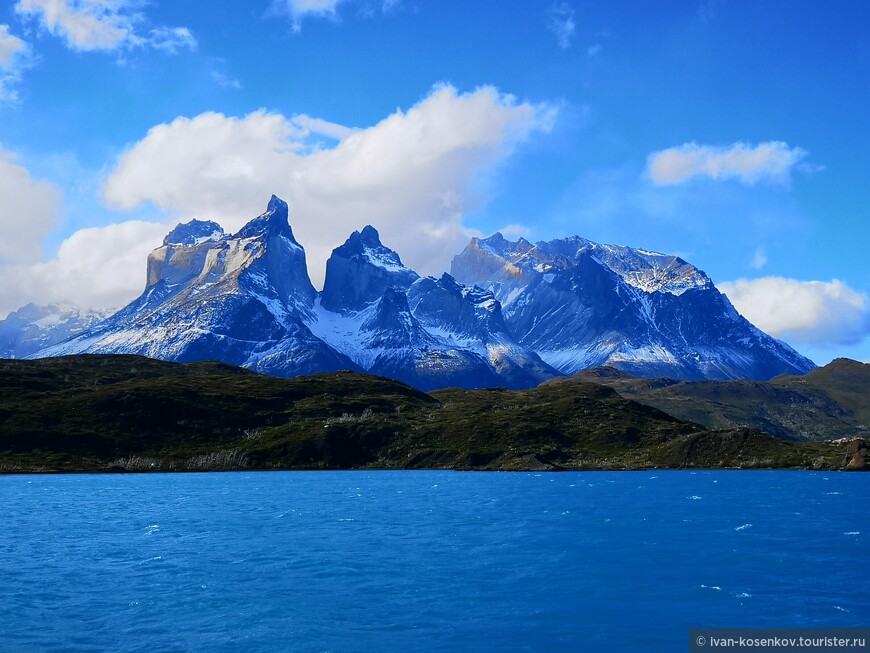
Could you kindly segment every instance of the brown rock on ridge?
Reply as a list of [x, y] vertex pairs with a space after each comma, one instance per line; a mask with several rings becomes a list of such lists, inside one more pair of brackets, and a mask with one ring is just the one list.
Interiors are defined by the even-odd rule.
[[846, 471], [870, 471], [870, 446], [865, 440], [859, 439], [848, 441], [846, 454], [843, 460], [843, 466]]

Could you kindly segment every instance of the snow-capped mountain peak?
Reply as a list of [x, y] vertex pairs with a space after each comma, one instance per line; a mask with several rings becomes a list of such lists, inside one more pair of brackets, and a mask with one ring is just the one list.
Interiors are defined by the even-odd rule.
[[167, 234], [163, 241], [163, 245], [173, 245], [190, 246], [200, 244], [204, 242], [218, 240], [224, 236], [224, 230], [220, 225], [212, 221], [205, 221], [193, 219], [188, 222], [179, 224]]
[[0, 320], [0, 358], [25, 358], [45, 348], [59, 343], [88, 329], [112, 314], [114, 310], [84, 310], [65, 303], [45, 305], [36, 305], [32, 303], [10, 313], [5, 319]]
[[334, 249], [327, 263], [325, 280], [321, 300], [322, 306], [327, 309], [340, 312], [357, 311], [382, 297], [387, 289], [394, 287], [406, 290], [419, 277], [417, 273], [403, 265], [398, 254], [381, 243], [377, 229], [367, 225], [362, 231], [354, 231], [344, 244]]
[[266, 211], [246, 224], [238, 233], [209, 240], [192, 239], [191, 244], [167, 244], [152, 252], [148, 260], [148, 285], [141, 296], [114, 316], [66, 342], [43, 351], [42, 356], [75, 353], [133, 353], [171, 360], [216, 359], [266, 372], [289, 375], [339, 369], [359, 369], [356, 365], [310, 332], [305, 322], [312, 320], [315, 291], [307, 274], [304, 249], [293, 239], [285, 202], [273, 196]]
[[289, 209], [287, 203], [273, 194], [268, 203], [266, 212], [246, 223], [233, 237], [236, 239], [256, 238], [266, 236], [279, 236], [288, 239], [291, 244], [302, 249], [293, 234], [289, 221]]
[[514, 337], [563, 373], [608, 364], [641, 375], [657, 375], [681, 378], [746, 378], [767, 379], [787, 368], [792, 373], [805, 373], [814, 365], [785, 344], [765, 335], [741, 317], [702, 271], [677, 256], [620, 246], [598, 244], [577, 236], [532, 244], [522, 239], [512, 242], [497, 234], [486, 239], [473, 239], [467, 248], [453, 259], [452, 272], [459, 282], [479, 285], [491, 291], [503, 308], [505, 321]]
[[[492, 281], [493, 272], [507, 280], [521, 278], [533, 273], [545, 274], [557, 271], [564, 271], [576, 266], [584, 255], [590, 255], [600, 263], [620, 276], [627, 284], [645, 292], [667, 292], [678, 295], [691, 288], [702, 288], [712, 285], [710, 279], [700, 270], [676, 256], [622, 246], [601, 244], [576, 236], [533, 244], [521, 237], [515, 242], [505, 239], [501, 232], [485, 239], [474, 239], [465, 251], [454, 259], [455, 270], [467, 282]], [[484, 255], [469, 256], [478, 251]], [[465, 269], [472, 264], [475, 269]]]

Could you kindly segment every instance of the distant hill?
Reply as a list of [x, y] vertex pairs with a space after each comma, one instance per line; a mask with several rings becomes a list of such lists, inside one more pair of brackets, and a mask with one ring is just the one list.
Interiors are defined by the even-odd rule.
[[0, 321], [0, 358], [25, 358], [41, 350], [61, 342], [86, 330], [110, 316], [114, 311], [94, 311], [80, 310], [70, 304], [57, 304], [38, 306], [30, 303], [11, 313], [4, 319]]
[[0, 360], [0, 472], [53, 471], [169, 471], [243, 469], [453, 468], [458, 469], [611, 469], [659, 467], [791, 467], [842, 468], [845, 445], [825, 443], [795, 444], [748, 429], [711, 430], [619, 395], [613, 388], [580, 380], [519, 391], [447, 389], [427, 394], [386, 378], [342, 371], [282, 380], [217, 362], [170, 363], [132, 355], [83, 355], [27, 361]]
[[[660, 409], [681, 419], [693, 421], [712, 429], [753, 428], [784, 439], [811, 440], [863, 437], [870, 435], [870, 365], [846, 359], [838, 359], [825, 366], [816, 369], [803, 376], [781, 375], [767, 382], [739, 381], [699, 381], [683, 382], [665, 378], [642, 379], [611, 368], [600, 368], [582, 371], [572, 377], [573, 381], [594, 382], [615, 389], [623, 396]], [[567, 380], [554, 379], [549, 384]]]

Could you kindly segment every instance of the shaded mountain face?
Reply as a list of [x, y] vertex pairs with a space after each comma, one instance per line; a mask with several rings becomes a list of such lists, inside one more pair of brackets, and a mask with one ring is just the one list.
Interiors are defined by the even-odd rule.
[[459, 282], [478, 285], [490, 291], [500, 303], [508, 329], [519, 343], [537, 352], [544, 361], [565, 374], [606, 364], [641, 376], [666, 376], [681, 379], [767, 379], [782, 373], [803, 374], [814, 368], [814, 364], [780, 341], [765, 334], [744, 319], [704, 273], [678, 257], [624, 247], [599, 244], [577, 237], [533, 244], [523, 239], [513, 242], [498, 234], [486, 239], [473, 239], [468, 247], [452, 261], [452, 274]]
[[265, 212], [231, 235], [214, 222], [195, 220], [176, 226], [147, 260], [147, 285], [141, 296], [116, 314], [59, 343], [39, 349], [38, 357], [92, 352], [137, 354], [173, 361], [217, 360], [281, 377], [346, 369], [384, 375], [426, 390], [451, 386], [529, 388], [558, 375], [606, 363], [636, 374], [692, 378], [768, 378], [776, 374], [807, 372], [813, 364], [758, 330], [739, 315], [702, 272], [677, 257], [593, 243], [578, 237], [533, 245], [525, 240], [510, 242], [499, 235], [472, 242], [454, 261], [452, 274], [424, 278], [403, 264], [398, 254], [383, 244], [373, 226], [354, 232], [328, 259], [323, 291], [318, 294], [308, 278], [304, 248], [296, 241], [288, 220], [288, 205], [273, 195]]
[[403, 265], [397, 253], [381, 244], [378, 233], [372, 226], [367, 226], [360, 232], [354, 231], [344, 245], [335, 249], [327, 262], [324, 286], [321, 296], [321, 305], [328, 310], [343, 313], [357, 311], [382, 297], [387, 289], [396, 287], [405, 290], [419, 277], [417, 273]]
[[531, 387], [558, 374], [532, 351], [520, 345], [510, 336], [501, 318], [500, 307], [491, 294], [480, 289], [466, 288], [445, 273], [440, 279], [422, 277], [402, 264], [397, 253], [383, 245], [376, 230], [369, 225], [360, 232], [354, 232], [344, 245], [335, 249], [328, 261], [324, 289], [317, 304], [317, 319], [310, 326], [315, 333], [369, 372], [401, 380], [424, 390], [453, 386], [469, 388], [500, 386], [515, 388]]

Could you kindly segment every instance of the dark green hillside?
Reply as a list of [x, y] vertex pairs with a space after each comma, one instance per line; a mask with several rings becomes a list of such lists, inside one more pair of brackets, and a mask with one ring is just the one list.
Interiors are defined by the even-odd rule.
[[660, 409], [681, 419], [694, 421], [713, 429], [753, 428], [784, 439], [801, 440], [824, 440], [867, 436], [870, 431], [870, 365], [844, 359], [837, 359], [828, 365], [814, 370], [805, 376], [782, 375], [767, 382], [739, 381], [705, 381], [679, 382], [668, 379], [643, 379], [605, 368], [580, 372], [570, 379], [599, 383], [616, 390], [623, 396]]
[[314, 420], [322, 427], [323, 420], [351, 413], [394, 414], [438, 405], [434, 399], [405, 385], [380, 378], [347, 373], [323, 374], [289, 380], [260, 375], [219, 363], [170, 363], [134, 356], [81, 356], [27, 361], [0, 361], [0, 455], [7, 460], [26, 458], [31, 466], [63, 467], [80, 467], [79, 459], [88, 460], [86, 468], [99, 468], [114, 460], [133, 456], [171, 460], [229, 450], [250, 442], [264, 432], [291, 424], [303, 430]]
[[816, 369], [804, 376], [796, 376], [784, 375], [774, 378], [770, 384], [799, 391], [813, 390], [828, 397], [850, 415], [857, 423], [870, 428], [870, 364], [843, 358], [838, 358], [825, 366]]
[[660, 466], [685, 467], [843, 467], [844, 445], [787, 443], [749, 429], [712, 431], [624, 397], [600, 384], [577, 381], [549, 384], [527, 391], [449, 389], [425, 394], [396, 381], [348, 372], [329, 373], [291, 379], [268, 377], [219, 363], [169, 363], [133, 356], [87, 356], [27, 361], [0, 361], [0, 471], [111, 471], [260, 469], [433, 468], [482, 469], [615, 469]]

